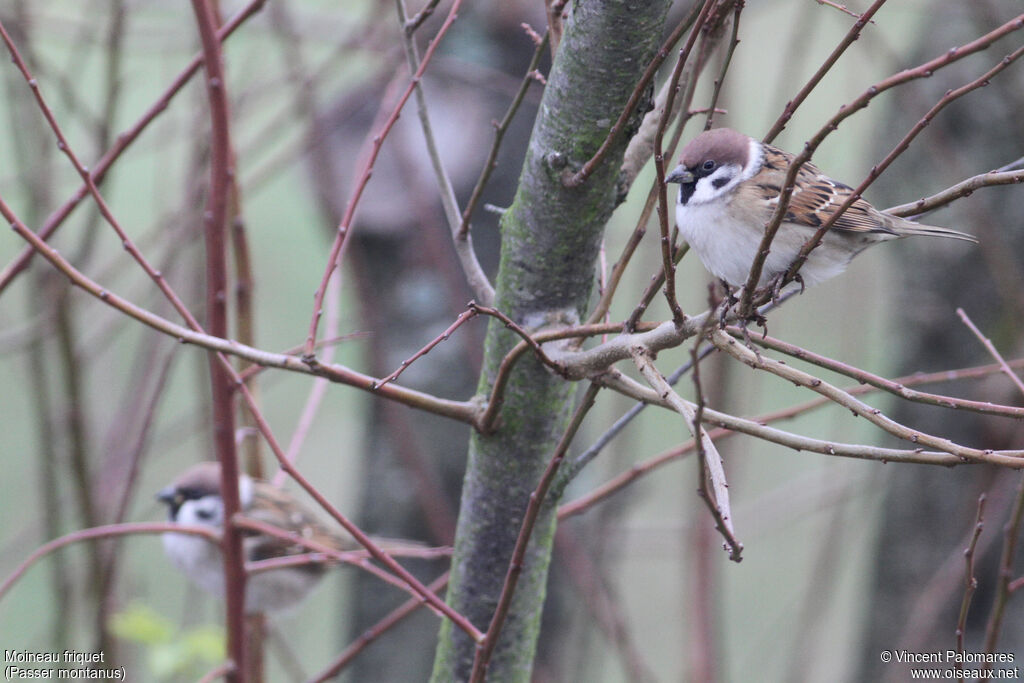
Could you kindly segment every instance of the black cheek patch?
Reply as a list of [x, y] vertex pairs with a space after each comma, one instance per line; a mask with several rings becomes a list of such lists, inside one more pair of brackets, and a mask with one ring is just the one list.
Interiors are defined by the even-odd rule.
[[680, 184], [679, 195], [679, 202], [685, 206], [696, 190], [696, 181], [691, 183]]
[[712, 185], [717, 189], [724, 187], [731, 179], [727, 177], [720, 177], [712, 180]]

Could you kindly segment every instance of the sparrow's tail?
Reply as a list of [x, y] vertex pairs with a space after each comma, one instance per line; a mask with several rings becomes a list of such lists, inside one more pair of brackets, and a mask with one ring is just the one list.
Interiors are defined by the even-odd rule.
[[897, 234], [901, 236], [911, 236], [915, 235], [943, 237], [966, 241], [973, 243], [978, 243], [978, 239], [969, 234], [942, 227], [920, 224], [905, 220], [900, 223], [896, 229]]

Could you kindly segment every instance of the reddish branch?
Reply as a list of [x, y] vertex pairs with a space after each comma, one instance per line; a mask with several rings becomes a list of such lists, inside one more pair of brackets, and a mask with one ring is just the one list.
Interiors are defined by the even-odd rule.
[[[312, 683], [320, 683], [334, 678], [360, 653], [373, 642], [414, 612], [423, 606], [423, 602], [416, 598], [411, 598], [366, 630], [350, 645], [324, 670], [310, 679]], [[432, 592], [438, 592], [446, 586], [450, 575], [446, 572], [428, 586]]]
[[429, 43], [419, 67], [410, 79], [409, 83], [381, 130], [374, 136], [370, 152], [366, 159], [337, 229], [337, 234], [330, 250], [324, 275], [314, 297], [314, 309], [303, 354], [312, 360], [316, 341], [316, 333], [322, 311], [323, 301], [328, 283], [334, 271], [338, 267], [341, 253], [353, 221], [356, 209], [372, 173], [374, 165], [384, 141], [396, 122], [404, 106], [420, 81], [441, 40], [456, 19], [462, 0], [455, 0], [445, 20], [435, 36]]
[[[228, 203], [232, 174], [228, 101], [220, 42], [216, 34], [217, 22], [215, 10], [207, 0], [192, 0], [204, 57], [211, 124], [210, 188], [203, 220], [206, 268], [206, 300], [207, 328], [212, 335], [226, 338], [228, 330], [227, 256], [226, 252]], [[235, 443], [232, 379], [219, 354], [209, 353], [211, 380], [213, 432], [216, 455], [221, 467], [221, 491], [225, 519], [232, 519], [241, 508], [238, 486], [240, 471]], [[245, 634], [245, 595], [246, 577], [242, 544], [243, 531], [229, 523], [224, 529], [221, 546], [224, 564], [227, 638], [227, 653], [234, 665], [228, 680], [248, 681], [247, 641]]]
[[[135, 124], [117, 136], [115, 144], [103, 156], [90, 171], [90, 177], [93, 184], [98, 185], [102, 182], [108, 170], [124, 151], [169, 105], [171, 101], [202, 66], [202, 55], [197, 55], [173, 81], [167, 89]], [[89, 183], [83, 183], [75, 193], [58, 209], [45, 220], [39, 230], [38, 235], [44, 242], [59, 228], [76, 207], [90, 192]], [[0, 274], [0, 294], [12, 282], [16, 275], [25, 269], [37, 250], [30, 245], [24, 249], [15, 260], [8, 264]], [[218, 39], [223, 40], [232, 34], [238, 27], [262, 8], [267, 0], [252, 0], [218, 31]]]
[[402, 361], [394, 371], [379, 381], [371, 390], [376, 390], [388, 384], [398, 378], [404, 370], [414, 362], [428, 353], [440, 343], [449, 339], [452, 333], [466, 322], [479, 314], [478, 310], [471, 305], [469, 309], [459, 314], [454, 322], [439, 335], [407, 359]]
[[33, 564], [47, 555], [59, 549], [78, 542], [126, 535], [162, 533], [171, 532], [201, 536], [217, 544], [220, 540], [220, 535], [208, 527], [163, 523], [146, 522], [148, 523], [126, 523], [94, 527], [73, 532], [47, 542], [34, 550], [0, 585], [0, 600]]

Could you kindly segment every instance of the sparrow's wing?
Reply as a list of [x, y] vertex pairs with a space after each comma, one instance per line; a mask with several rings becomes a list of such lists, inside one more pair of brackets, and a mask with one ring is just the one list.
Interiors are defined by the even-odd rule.
[[[817, 229], [853, 194], [853, 188], [827, 177], [815, 165], [807, 163], [801, 166], [787, 210], [785, 221]], [[775, 209], [789, 167], [794, 159], [793, 155], [773, 147], [766, 145], [763, 169], [751, 179], [752, 188]], [[876, 233], [897, 234], [883, 219], [880, 213], [864, 200], [858, 198], [832, 226], [833, 230], [864, 233]]]
[[[245, 512], [246, 516], [292, 532], [314, 543], [338, 550], [351, 548], [353, 544], [344, 544], [340, 538], [329, 531], [307, 510], [303, 508], [292, 498], [278, 489], [263, 482], [255, 482], [253, 490], [253, 498], [250, 506]], [[304, 553], [312, 551], [305, 546], [295, 542], [254, 532], [246, 541], [247, 545], [252, 548], [251, 559], [256, 560]]]

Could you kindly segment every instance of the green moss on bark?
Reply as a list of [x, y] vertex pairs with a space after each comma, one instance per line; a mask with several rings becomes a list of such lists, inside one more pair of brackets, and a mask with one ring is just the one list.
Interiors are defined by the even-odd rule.
[[[528, 327], [568, 315], [583, 316], [592, 291], [598, 250], [604, 226], [616, 204], [616, 178], [627, 140], [623, 135], [594, 175], [579, 188], [566, 188], [561, 181], [561, 171], [578, 169], [598, 150], [658, 46], [669, 2], [576, 1], [547, 83], [514, 201], [502, 219], [502, 254], [496, 286], [496, 306], [519, 323]], [[459, 516], [448, 601], [483, 631], [489, 626], [527, 503], [567, 423], [575, 387], [541, 367], [533, 357], [524, 357], [516, 366], [507, 387], [498, 431], [488, 435], [473, 434]], [[530, 681], [555, 527], [554, 506], [546, 506], [537, 522], [509, 616], [487, 673], [493, 683]], [[437, 683], [466, 680], [476, 649], [468, 636], [443, 622], [432, 680]], [[502, 358], [520, 339], [494, 319], [488, 329], [480, 392], [487, 396]]]

